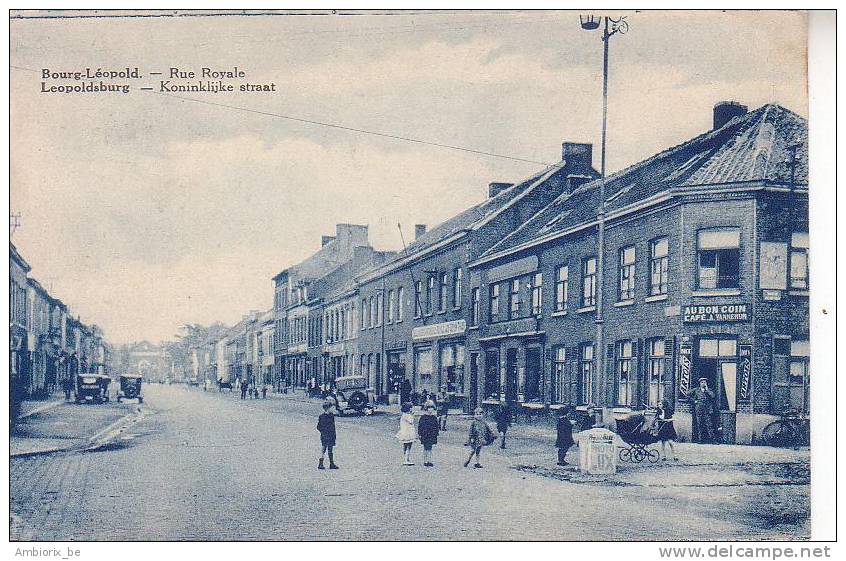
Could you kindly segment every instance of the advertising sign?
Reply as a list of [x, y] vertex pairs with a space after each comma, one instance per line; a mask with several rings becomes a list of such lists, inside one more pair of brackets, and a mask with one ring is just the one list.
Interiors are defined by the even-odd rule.
[[583, 432], [580, 436], [580, 472], [596, 475], [608, 475], [616, 473], [617, 452], [615, 441], [615, 435], [612, 431], [602, 428], [594, 428]]
[[687, 398], [690, 386], [692, 355], [692, 346], [688, 343], [681, 343], [679, 347], [679, 393], [685, 398]]
[[466, 332], [466, 321], [463, 319], [458, 320], [429, 325], [421, 326], [413, 328], [412, 333], [412, 340], [417, 340], [430, 339], [463, 334]]
[[730, 304], [694, 305], [686, 305], [683, 309], [683, 321], [687, 323], [730, 322], [740, 322], [749, 321], [749, 304], [745, 303], [732, 303]]
[[739, 345], [739, 376], [737, 396], [738, 401], [749, 401], [751, 391], [752, 349], [752, 345]]
[[760, 288], [765, 289], [786, 290], [787, 268], [787, 243], [761, 242], [760, 247], [760, 259], [759, 266]]

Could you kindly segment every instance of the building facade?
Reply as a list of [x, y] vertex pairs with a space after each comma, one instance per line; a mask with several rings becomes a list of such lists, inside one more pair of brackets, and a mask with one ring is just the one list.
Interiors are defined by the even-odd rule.
[[[597, 218], [599, 181], [588, 183], [549, 205], [471, 264], [471, 293], [479, 295], [479, 322], [467, 346], [480, 357], [478, 395], [485, 406], [511, 401], [530, 414], [569, 405], [585, 410], [597, 406], [614, 407], [620, 413], [668, 401], [676, 410], [676, 426], [682, 438], [691, 438], [690, 392], [704, 377], [716, 398], [718, 441], [753, 443], [767, 422], [788, 407], [808, 411], [809, 369], [807, 123], [800, 117], [774, 104], [749, 113], [736, 104], [717, 104], [714, 129], [609, 177], [606, 182], [606, 217], [602, 275], [598, 270]], [[598, 342], [597, 305], [602, 294], [602, 340]], [[598, 371], [599, 353], [603, 353], [604, 369]]]

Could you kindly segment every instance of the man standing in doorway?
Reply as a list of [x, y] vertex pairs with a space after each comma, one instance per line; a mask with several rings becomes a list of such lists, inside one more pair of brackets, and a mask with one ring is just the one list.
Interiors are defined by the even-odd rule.
[[715, 394], [709, 389], [707, 379], [705, 378], [700, 378], [698, 387], [693, 390], [690, 395], [693, 408], [692, 425], [693, 423], [693, 441], [701, 443], [710, 442], [714, 441], [714, 430], [712, 422], [713, 418]]

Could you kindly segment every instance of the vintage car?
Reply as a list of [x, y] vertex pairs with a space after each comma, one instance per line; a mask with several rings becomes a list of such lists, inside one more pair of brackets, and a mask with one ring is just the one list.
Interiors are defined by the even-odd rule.
[[111, 381], [110, 377], [93, 373], [83, 373], [77, 375], [75, 393], [76, 401], [80, 403], [85, 402], [89, 399], [96, 403], [100, 403], [109, 401], [108, 387]]
[[376, 409], [374, 396], [375, 392], [368, 384], [367, 378], [363, 376], [346, 376], [335, 379], [335, 392], [327, 397], [334, 398], [338, 415], [342, 416], [348, 412], [354, 411], [360, 414], [367, 415], [371, 415]]
[[138, 375], [127, 374], [127, 375], [120, 375], [120, 387], [118, 393], [117, 400], [119, 403], [123, 399], [138, 399], [138, 403], [143, 403], [143, 397], [141, 392], [142, 386], [142, 376]]

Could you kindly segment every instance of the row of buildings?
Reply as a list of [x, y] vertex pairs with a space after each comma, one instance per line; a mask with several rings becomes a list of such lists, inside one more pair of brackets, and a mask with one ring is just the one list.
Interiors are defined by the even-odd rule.
[[102, 330], [97, 325], [87, 325], [74, 315], [60, 299], [53, 295], [36, 279], [30, 275], [31, 267], [14, 245], [10, 243], [10, 263], [9, 299], [10, 326], [9, 383], [13, 407], [22, 400], [45, 398], [61, 387], [65, 380], [74, 378], [77, 373], [95, 372], [103, 374], [107, 373], [110, 360], [111, 348], [104, 338]]
[[527, 413], [545, 413], [566, 405], [584, 409], [600, 405], [626, 411], [669, 401], [676, 410], [676, 425], [682, 436], [690, 436], [690, 392], [703, 377], [715, 393], [718, 426], [724, 442], [751, 442], [771, 418], [789, 407], [808, 411], [809, 365], [807, 120], [773, 103], [750, 112], [735, 101], [715, 105], [712, 130], [607, 177], [601, 202], [602, 180], [593, 166], [591, 145], [564, 142], [561, 161], [516, 184], [490, 183], [488, 198], [430, 230], [418, 224], [413, 241], [400, 252], [378, 252], [369, 244], [367, 225], [338, 224], [335, 236], [324, 236], [320, 249], [305, 261], [287, 267], [274, 277], [274, 304], [269, 311], [248, 315], [221, 340], [207, 342], [197, 368], [216, 379], [237, 377], [277, 385], [329, 384], [340, 375], [365, 375], [379, 400], [388, 400], [406, 378], [417, 392], [447, 390], [454, 406], [468, 410], [511, 401]]

